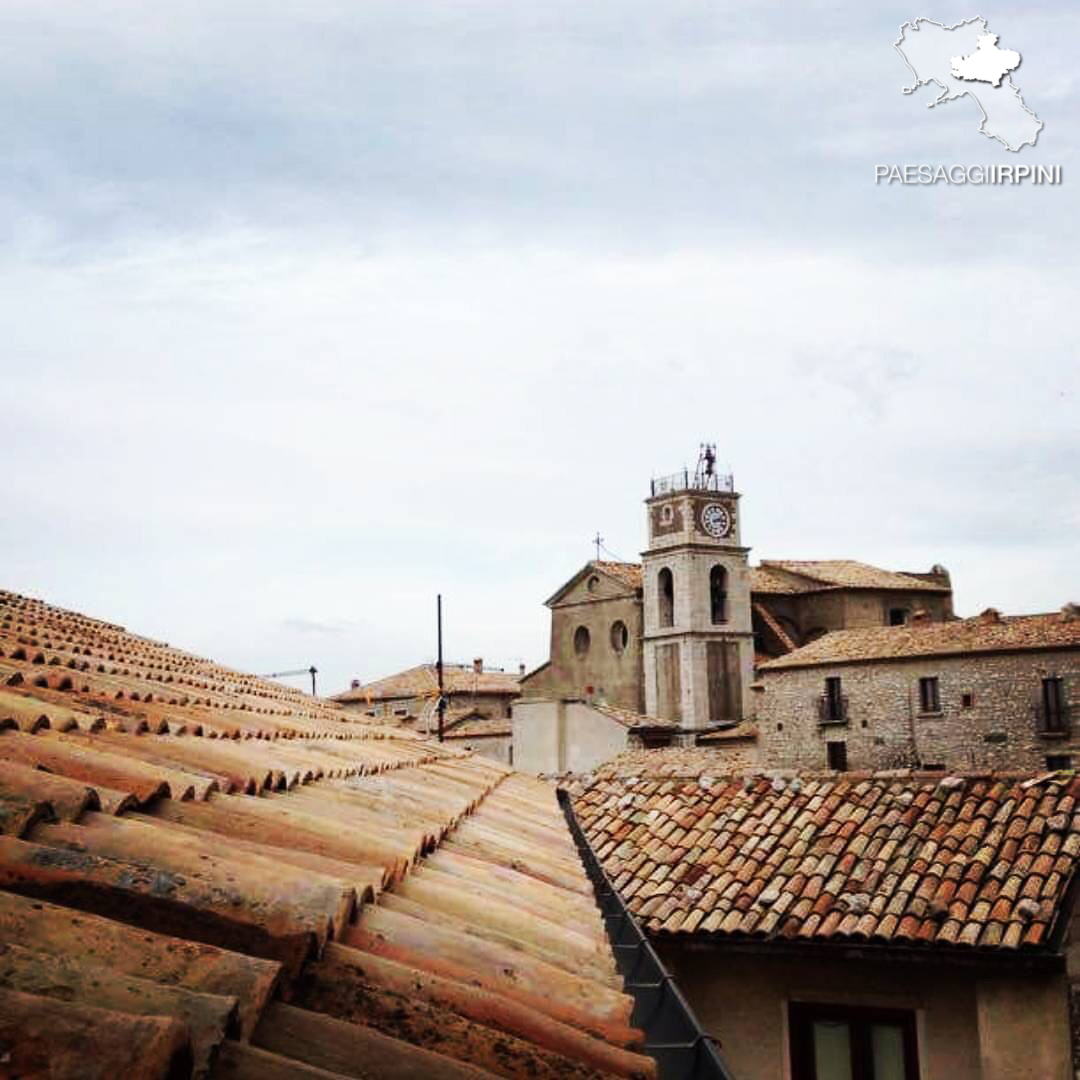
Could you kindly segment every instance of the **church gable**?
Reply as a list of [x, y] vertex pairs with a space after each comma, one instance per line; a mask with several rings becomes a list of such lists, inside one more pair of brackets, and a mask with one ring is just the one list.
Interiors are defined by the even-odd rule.
[[615, 599], [635, 598], [640, 595], [640, 566], [636, 564], [609, 563], [590, 561], [545, 602], [548, 607], [557, 607]]

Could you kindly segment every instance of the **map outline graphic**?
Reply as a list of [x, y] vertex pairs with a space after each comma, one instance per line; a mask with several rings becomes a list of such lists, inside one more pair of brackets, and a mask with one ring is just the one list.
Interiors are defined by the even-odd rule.
[[933, 83], [942, 91], [927, 104], [928, 108], [969, 95], [979, 110], [982, 118], [978, 128], [980, 133], [1002, 144], [1008, 151], [1016, 153], [1026, 145], [1034, 146], [1045, 124], [1026, 104], [1018, 87], [1013, 83], [1011, 70], [1006, 74], [999, 89], [1010, 89], [1022, 108], [1038, 124], [1032, 137], [1013, 146], [998, 134], [987, 129], [986, 125], [989, 118], [983, 103], [972, 88], [959, 91], [944, 84], [933, 73], [924, 78], [917, 71], [902, 48], [907, 30], [918, 33], [923, 22], [949, 32], [973, 23], [981, 23], [983, 35], [991, 33], [986, 19], [981, 16], [974, 16], [949, 25], [924, 17], [905, 22], [900, 27], [900, 35], [893, 45], [916, 80], [913, 85], [901, 87], [905, 95], [912, 94], [921, 87]]

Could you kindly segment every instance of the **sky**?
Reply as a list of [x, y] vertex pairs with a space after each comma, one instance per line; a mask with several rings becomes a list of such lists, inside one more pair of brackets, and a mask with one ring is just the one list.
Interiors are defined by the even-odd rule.
[[[713, 441], [742, 494], [742, 536], [756, 558], [855, 558], [896, 569], [949, 568], [958, 613], [1044, 611], [1079, 598], [1080, 367], [1075, 356], [1078, 326], [1077, 8], [1066, 4], [906, 7], [845, 1], [765, 8], [745, 2], [349, 0], [191, 0], [148, 5], [120, 0], [6, 0], [0, 7], [0, 106], [6, 166], [0, 173], [0, 390], [4, 404], [0, 584], [259, 674], [317, 665], [324, 694], [434, 658], [436, 593], [443, 594], [447, 659], [530, 668], [547, 658], [549, 623], [543, 601], [594, 554], [593, 535], [625, 560], [640, 555], [649, 478], [694, 464], [700, 442]], [[901, 23], [920, 15], [950, 24], [978, 13], [1023, 60], [1013, 79], [1045, 126], [1036, 145], [1013, 153], [978, 132], [979, 113], [968, 98], [932, 108], [893, 46]], [[875, 165], [1059, 164], [1061, 186], [875, 186]]]

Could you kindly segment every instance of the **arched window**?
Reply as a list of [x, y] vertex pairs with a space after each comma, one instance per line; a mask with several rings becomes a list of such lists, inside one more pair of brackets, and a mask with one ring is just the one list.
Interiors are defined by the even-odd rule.
[[727, 572], [722, 566], [716, 565], [710, 571], [710, 586], [711, 620], [714, 625], [727, 621]]
[[583, 626], [579, 626], [574, 633], [573, 642], [574, 651], [579, 656], [583, 656], [587, 654], [589, 650], [591, 641], [591, 636], [587, 627]]
[[617, 654], [621, 654], [627, 647], [629, 640], [629, 635], [627, 626], [623, 621], [619, 620], [612, 624], [610, 637], [612, 648]]
[[672, 627], [674, 622], [674, 588], [672, 571], [665, 567], [659, 571], [658, 580], [659, 622], [660, 627]]

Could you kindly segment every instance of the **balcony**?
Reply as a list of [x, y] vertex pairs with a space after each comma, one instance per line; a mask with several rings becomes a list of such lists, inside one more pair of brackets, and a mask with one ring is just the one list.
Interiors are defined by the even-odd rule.
[[706, 474], [701, 471], [693, 472], [685, 469], [679, 472], [651, 480], [651, 493], [652, 497], [683, 491], [702, 491], [724, 493], [734, 492], [733, 474]]
[[848, 722], [848, 700], [846, 696], [838, 697], [827, 695], [822, 695], [817, 698], [818, 720], [820, 727], [833, 726], [846, 726]]

